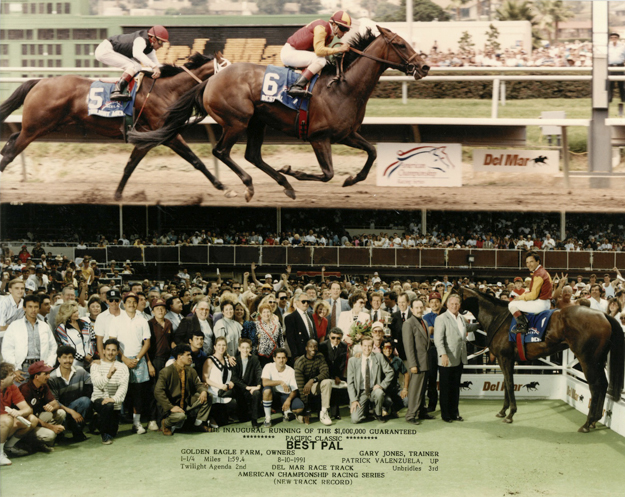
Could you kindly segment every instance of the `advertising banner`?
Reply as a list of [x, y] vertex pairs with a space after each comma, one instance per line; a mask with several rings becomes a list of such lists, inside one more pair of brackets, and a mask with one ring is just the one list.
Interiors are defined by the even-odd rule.
[[503, 150], [475, 149], [473, 152], [473, 167], [475, 172], [493, 172], [526, 173], [557, 174], [559, 171], [559, 151], [531, 150]]
[[460, 144], [378, 143], [377, 176], [377, 186], [425, 187], [462, 187], [462, 174], [461, 161], [462, 153]]

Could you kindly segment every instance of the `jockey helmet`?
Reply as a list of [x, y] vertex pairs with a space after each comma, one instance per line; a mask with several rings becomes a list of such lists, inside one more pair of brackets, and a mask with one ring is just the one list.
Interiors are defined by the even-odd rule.
[[330, 20], [338, 25], [344, 31], [350, 30], [352, 23], [351, 18], [347, 12], [343, 11], [337, 11], [331, 16]]
[[148, 30], [148, 35], [156, 38], [160, 40], [160, 41], [167, 42], [169, 39], [169, 35], [167, 30], [164, 26], [160, 25], [156, 25]]

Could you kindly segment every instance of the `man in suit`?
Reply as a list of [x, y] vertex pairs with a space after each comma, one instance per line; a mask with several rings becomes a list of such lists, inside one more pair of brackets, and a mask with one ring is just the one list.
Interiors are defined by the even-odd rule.
[[174, 363], [162, 369], [159, 375], [154, 391], [154, 395], [160, 407], [164, 413], [164, 417], [161, 423], [163, 435], [171, 436], [176, 428], [181, 427], [188, 417], [195, 418], [194, 426], [197, 431], [206, 432], [210, 431], [207, 422], [209, 418], [212, 403], [207, 393], [207, 387], [199, 378], [194, 368], [190, 367], [192, 363], [191, 349], [189, 345], [183, 344], [175, 347], [172, 353], [175, 358]]
[[370, 298], [370, 314], [372, 323], [379, 321], [384, 323], [386, 318], [391, 315], [390, 313], [381, 309], [383, 297], [382, 293], [377, 291], [371, 293]]
[[456, 294], [451, 294], [447, 300], [447, 311], [439, 315], [435, 321], [434, 340], [437, 351], [440, 376], [440, 396], [441, 414], [443, 421], [448, 422], [465, 420], [458, 413], [460, 382], [464, 364], [467, 364], [467, 349], [466, 340], [468, 331], [474, 331], [478, 325], [469, 325], [460, 313], [460, 297]]
[[261, 389], [262, 385], [262, 368], [256, 355], [251, 355], [252, 347], [252, 340], [245, 338], [240, 339], [238, 348], [240, 355], [234, 368], [233, 373], [232, 380], [235, 386], [234, 393], [239, 409], [239, 421], [243, 422], [251, 418], [251, 424], [255, 429], [259, 426], [258, 420], [262, 403], [262, 393]]
[[333, 394], [331, 398], [330, 409], [330, 415], [339, 421], [341, 419], [339, 409], [341, 402], [341, 395], [347, 387], [346, 379], [347, 351], [347, 344], [342, 341], [343, 335], [341, 328], [336, 327], [331, 329], [328, 334], [330, 337], [319, 345], [319, 351], [324, 357], [329, 367], [330, 373], [330, 379], [333, 379]]
[[339, 282], [332, 282], [330, 288], [330, 297], [327, 301], [330, 305], [331, 310], [329, 315], [327, 316], [329, 327], [333, 328], [337, 326], [341, 312], [351, 310], [348, 300], [340, 298], [341, 286]]
[[183, 318], [174, 334], [174, 340], [176, 344], [187, 344], [193, 333], [199, 331], [204, 334], [204, 351], [207, 355], [211, 355], [213, 350], [213, 345], [215, 338], [209, 317], [210, 309], [210, 304], [205, 297], [197, 303], [194, 315]]
[[442, 298], [440, 293], [436, 292], [429, 293], [428, 301], [431, 311], [422, 317], [428, 328], [428, 332], [430, 339], [430, 347], [428, 353], [428, 365], [429, 369], [426, 373], [426, 386], [428, 402], [427, 412], [435, 412], [438, 399], [438, 387], [437, 383], [438, 371], [438, 356], [434, 342], [434, 327], [435, 321], [441, 311], [442, 303]]
[[428, 352], [430, 344], [429, 336], [426, 325], [422, 318], [425, 306], [421, 300], [414, 299], [411, 307], [412, 315], [403, 325], [402, 329], [403, 341], [407, 359], [410, 376], [408, 395], [408, 409], [406, 413], [406, 423], [419, 424], [418, 419], [432, 419], [425, 407], [425, 390], [424, 385], [425, 375], [428, 369]]
[[317, 334], [314, 322], [309, 315], [307, 311], [310, 300], [306, 293], [302, 292], [297, 297], [295, 303], [295, 311], [285, 317], [285, 333], [293, 361], [306, 353], [306, 344], [311, 339], [317, 340]]
[[392, 367], [380, 354], [372, 354], [373, 340], [370, 336], [361, 340], [362, 353], [361, 357], [351, 357], [348, 363], [347, 381], [350, 404], [351, 421], [355, 424], [365, 419], [371, 403], [374, 405], [375, 419], [381, 422], [386, 422], [382, 415], [382, 410], [385, 397], [385, 391], [391, 384], [394, 375]]
[[392, 320], [390, 326], [392, 341], [398, 355], [407, 367], [407, 360], [404, 348], [403, 335], [403, 325], [412, 315], [409, 305], [409, 296], [405, 293], [401, 293], [397, 299], [398, 310], [392, 314]]

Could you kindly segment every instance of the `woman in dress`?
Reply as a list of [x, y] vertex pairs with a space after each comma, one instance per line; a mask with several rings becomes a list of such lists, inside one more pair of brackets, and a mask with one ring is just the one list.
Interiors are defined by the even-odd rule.
[[228, 424], [229, 417], [237, 411], [237, 405], [236, 401], [233, 397], [234, 391], [234, 384], [232, 381], [232, 370], [227, 353], [228, 342], [224, 336], [220, 336], [215, 339], [213, 354], [205, 361], [203, 374], [204, 382], [209, 386], [209, 393], [212, 398], [211, 418], [209, 422], [211, 428], [215, 429], [222, 425]]
[[58, 345], [68, 345], [72, 347], [76, 350], [74, 365], [88, 369], [93, 359], [93, 356], [96, 349], [96, 340], [93, 326], [88, 320], [79, 318], [78, 304], [75, 302], [65, 302], [60, 307], [56, 319], [56, 324], [55, 337]]
[[340, 314], [337, 326], [343, 330], [346, 342], [350, 346], [352, 342], [349, 335], [351, 330], [352, 325], [356, 322], [364, 323], [370, 321], [370, 314], [363, 309], [367, 299], [365, 292], [359, 291], [355, 291], [349, 298], [348, 302], [351, 307], [351, 311], [344, 311]]
[[319, 344], [325, 340], [327, 331], [328, 323], [326, 316], [330, 313], [331, 309], [329, 303], [324, 300], [315, 302], [313, 310], [313, 318], [317, 333]]
[[277, 317], [273, 315], [270, 304], [266, 303], [259, 306], [259, 313], [256, 322], [256, 333], [258, 341], [258, 355], [262, 367], [273, 361], [273, 353], [276, 348], [284, 347], [284, 340], [282, 328]]

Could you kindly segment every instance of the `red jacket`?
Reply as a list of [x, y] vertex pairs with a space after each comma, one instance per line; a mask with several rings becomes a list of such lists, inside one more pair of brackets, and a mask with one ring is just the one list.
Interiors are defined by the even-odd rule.
[[297, 50], [314, 51], [313, 40], [314, 42], [314, 31], [315, 27], [320, 25], [324, 26], [326, 33], [325, 46], [329, 45], [333, 38], [332, 29], [329, 22], [320, 19], [312, 22], [295, 32], [292, 36], [288, 38], [287, 43]]

